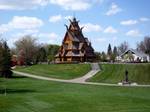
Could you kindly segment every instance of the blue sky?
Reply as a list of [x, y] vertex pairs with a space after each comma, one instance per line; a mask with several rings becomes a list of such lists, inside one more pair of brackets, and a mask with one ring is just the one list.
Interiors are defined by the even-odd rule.
[[37, 39], [39, 43], [58, 44], [60, 45], [64, 37], [66, 30], [64, 24], [70, 25], [69, 24], [68, 18], [72, 18], [74, 15], [80, 22], [80, 26], [84, 26], [83, 32], [85, 36], [89, 38], [92, 43], [92, 45], [96, 51], [106, 51], [109, 43], [113, 46], [117, 46], [124, 41], [128, 42], [131, 48], [136, 48], [136, 44], [142, 40], [143, 40], [144, 36], [150, 36], [150, 12], [149, 14], [150, 8], [150, 0], [28, 0], [24, 1], [18, 0], [0, 0], [0, 32], [5, 40], [6, 39], [10, 47], [14, 47], [13, 43], [24, 35], [29, 34], [33, 36]]

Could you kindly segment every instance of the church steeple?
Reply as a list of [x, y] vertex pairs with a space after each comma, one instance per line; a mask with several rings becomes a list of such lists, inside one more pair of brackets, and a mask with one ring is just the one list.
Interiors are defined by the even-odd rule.
[[69, 29], [72, 31], [80, 31], [80, 28], [78, 23], [80, 22], [78, 21], [77, 20], [74, 16], [72, 20], [70, 20], [70, 24]]

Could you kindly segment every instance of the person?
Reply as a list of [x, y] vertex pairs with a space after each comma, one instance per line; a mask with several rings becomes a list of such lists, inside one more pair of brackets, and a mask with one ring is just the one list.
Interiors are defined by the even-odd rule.
[[125, 70], [125, 81], [128, 82], [128, 72], [129, 71]]

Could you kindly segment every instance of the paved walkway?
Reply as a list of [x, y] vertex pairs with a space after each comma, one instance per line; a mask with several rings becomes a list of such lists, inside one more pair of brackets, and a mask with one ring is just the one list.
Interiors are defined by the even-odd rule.
[[[90, 82], [86, 82], [86, 80], [92, 77], [98, 72], [100, 71], [100, 69], [98, 63], [93, 63], [91, 64], [92, 70], [90, 71], [85, 75], [81, 77], [69, 80], [67, 80], [52, 78], [46, 77], [34, 75], [27, 73], [20, 72], [16, 71], [13, 71], [14, 73], [20, 75], [24, 76], [38, 79], [42, 80], [46, 80], [59, 82], [72, 83], [82, 84], [91, 85], [97, 85], [112, 86], [121, 86], [123, 85], [114, 84], [102, 83]], [[150, 87], [150, 85], [125, 85], [123, 86], [138, 87]]]
[[88, 79], [93, 76], [98, 72], [100, 71], [98, 63], [91, 63], [91, 69], [87, 74], [82, 77], [77, 78], [68, 80], [60, 79], [46, 77], [34, 75], [27, 73], [20, 72], [16, 71], [12, 71], [15, 73], [19, 75], [25, 76], [38, 79], [47, 80], [55, 81], [62, 82], [67, 82], [72, 83], [70, 82], [77, 83], [83, 83]]
[[92, 77], [97, 73], [101, 70], [100, 69], [98, 63], [91, 63], [91, 69], [92, 67], [91, 71], [90, 71], [85, 75], [81, 77], [70, 80], [70, 81], [75, 82], [82, 83], [86, 82], [86, 80]]

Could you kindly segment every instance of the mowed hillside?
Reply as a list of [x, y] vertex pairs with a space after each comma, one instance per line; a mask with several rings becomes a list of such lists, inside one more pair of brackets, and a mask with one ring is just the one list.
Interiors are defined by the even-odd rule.
[[46, 64], [37, 64], [39, 65], [35, 65], [26, 67], [19, 67], [14, 70], [18, 71], [28, 73], [35, 75], [43, 76], [48, 77], [56, 78], [65, 79], [70, 79], [83, 76], [84, 75], [91, 70], [91, 68], [90, 64], [48, 64], [50, 65]]
[[116, 83], [120, 82], [120, 81], [125, 79], [125, 70], [127, 69], [129, 73], [128, 75], [131, 82], [135, 82], [139, 84], [150, 84], [150, 64], [101, 64], [100, 67], [101, 67], [101, 71], [100, 72], [90, 79], [88, 80], [91, 81], [97, 82], [110, 83]]

